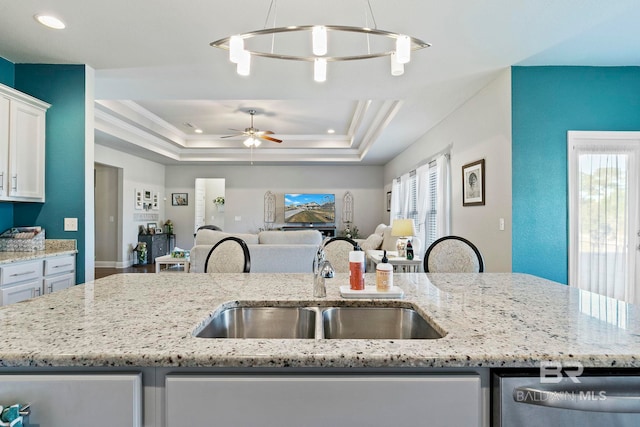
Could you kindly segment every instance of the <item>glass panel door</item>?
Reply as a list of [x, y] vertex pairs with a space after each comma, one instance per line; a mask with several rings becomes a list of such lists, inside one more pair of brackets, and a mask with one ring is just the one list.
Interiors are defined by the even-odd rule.
[[640, 156], [640, 134], [631, 132], [569, 132], [569, 222], [570, 230], [569, 285], [628, 302], [637, 302], [638, 295], [636, 275], [638, 260], [638, 196], [638, 160]]

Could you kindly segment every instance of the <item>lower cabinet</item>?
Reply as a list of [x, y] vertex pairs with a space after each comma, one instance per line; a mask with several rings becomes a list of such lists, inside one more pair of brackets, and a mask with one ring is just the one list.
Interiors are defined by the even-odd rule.
[[42, 278], [22, 282], [18, 284], [9, 285], [0, 287], [0, 299], [1, 305], [6, 305], [22, 301], [41, 295], [42, 289]]
[[0, 375], [0, 404], [7, 406], [16, 403], [22, 404], [31, 403], [31, 412], [25, 425], [30, 426], [99, 427], [142, 427], [142, 379], [141, 374], [12, 374]]
[[6, 305], [18, 302], [38, 296], [42, 294], [43, 260], [34, 260], [30, 261], [11, 263], [0, 267], [0, 305]]
[[43, 284], [44, 288], [44, 293], [50, 293], [64, 289], [75, 285], [75, 255], [63, 255], [61, 256], [45, 258], [44, 263], [44, 280]]
[[70, 287], [75, 285], [75, 254], [67, 254], [47, 257], [41, 259], [10, 263], [0, 266], [0, 305], [7, 305]]
[[219, 425], [239, 427], [244, 426], [278, 426], [333, 427], [374, 426], [389, 427], [426, 425], [430, 427], [449, 426], [480, 426], [482, 417], [481, 386], [480, 376], [471, 374], [432, 375], [199, 375], [169, 374], [166, 378], [166, 427]]

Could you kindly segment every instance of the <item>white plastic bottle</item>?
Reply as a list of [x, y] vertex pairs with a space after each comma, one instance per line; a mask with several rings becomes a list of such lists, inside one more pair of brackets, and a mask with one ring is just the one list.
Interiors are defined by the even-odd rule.
[[383, 257], [380, 263], [377, 264], [376, 269], [376, 290], [379, 292], [385, 292], [390, 291], [393, 287], [393, 266], [389, 264], [386, 255], [386, 251], [384, 251]]

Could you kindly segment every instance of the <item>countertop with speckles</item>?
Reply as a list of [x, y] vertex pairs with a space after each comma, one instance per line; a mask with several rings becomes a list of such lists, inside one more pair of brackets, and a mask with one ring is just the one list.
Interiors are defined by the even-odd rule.
[[76, 244], [76, 240], [72, 239], [45, 239], [45, 249], [41, 251], [28, 251], [22, 252], [4, 251], [0, 251], [0, 265], [40, 259], [47, 257], [71, 254], [77, 253]]
[[[354, 300], [341, 298], [338, 286], [348, 284], [348, 275], [338, 274], [327, 282], [327, 298], [312, 298], [312, 274], [211, 274], [179, 273], [139, 274], [114, 275], [58, 292], [0, 308], [0, 327], [3, 343], [0, 347], [0, 366], [11, 367], [137, 366], [144, 367], [387, 367], [533, 367], [545, 360], [581, 362], [585, 367], [640, 367], [640, 308], [528, 275], [504, 273], [465, 274], [395, 274], [394, 282], [406, 292], [403, 299]], [[233, 339], [197, 339], [193, 333], [219, 309], [239, 305], [393, 305], [414, 308], [446, 334], [443, 338], [430, 340]], [[366, 284], [373, 284], [376, 276], [367, 273]]]

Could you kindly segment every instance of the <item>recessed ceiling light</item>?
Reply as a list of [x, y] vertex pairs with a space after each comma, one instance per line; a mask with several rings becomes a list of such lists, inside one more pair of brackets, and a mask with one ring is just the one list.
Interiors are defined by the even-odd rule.
[[328, 129], [327, 132], [329, 134], [334, 134], [335, 132], [335, 130], [333, 129]]
[[193, 131], [198, 134], [202, 134], [203, 132], [203, 130], [198, 128], [197, 128]]
[[54, 16], [42, 14], [36, 14], [34, 17], [39, 23], [47, 27], [54, 29], [64, 29], [66, 26], [64, 22]]

